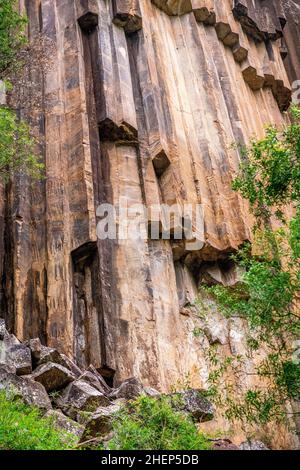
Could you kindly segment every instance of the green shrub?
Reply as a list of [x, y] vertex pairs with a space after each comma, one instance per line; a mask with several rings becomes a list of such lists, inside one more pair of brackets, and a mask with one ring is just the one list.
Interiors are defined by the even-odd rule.
[[53, 420], [50, 418], [43, 418], [40, 412], [37, 408], [26, 405], [18, 398], [4, 391], [0, 391], [0, 450], [66, 450], [74, 447], [76, 438], [70, 433], [62, 432], [53, 427]]
[[[25, 173], [34, 179], [39, 179], [42, 177], [44, 166], [40, 161], [40, 157], [37, 153], [37, 142], [33, 137], [29, 125], [24, 119], [20, 118], [14, 110], [7, 106], [0, 105], [0, 179], [7, 181], [17, 172]], [[12, 86], [8, 78], [22, 71], [24, 64], [20, 57], [20, 53], [28, 42], [25, 33], [27, 19], [18, 12], [18, 0], [0, 0], [0, 80], [4, 81], [6, 90], [12, 90]]]
[[28, 174], [32, 177], [38, 179], [42, 177], [44, 165], [40, 162], [39, 158], [35, 153], [36, 141], [31, 137], [29, 125], [23, 120], [19, 120], [16, 115], [15, 112], [6, 107], [0, 107], [0, 179], [8, 180], [13, 173], [20, 171]]
[[[265, 349], [266, 356], [257, 362], [252, 373], [262, 380], [260, 385], [245, 391], [243, 397], [223, 374], [231, 368], [230, 377], [239, 375], [245, 366], [243, 361], [224, 362], [210, 358], [211, 372], [209, 376], [210, 392], [219, 407], [223, 406], [227, 418], [255, 424], [265, 424], [272, 421], [285, 421], [288, 425], [291, 414], [286, 405], [289, 400], [299, 399], [300, 377], [300, 365], [293, 358], [300, 331], [299, 299], [300, 295], [300, 108], [291, 108], [291, 120], [282, 130], [270, 125], [266, 130], [265, 137], [259, 140], [253, 139], [247, 148], [242, 149], [243, 157], [239, 173], [233, 183], [233, 189], [239, 192], [249, 203], [256, 220], [252, 234], [255, 250], [248, 243], [231, 257], [242, 270], [243, 274], [238, 285], [233, 288], [220, 285], [205, 289], [217, 302], [220, 309], [227, 317], [241, 316], [248, 320], [249, 330], [247, 357], [252, 360], [252, 354], [260, 348]], [[294, 215], [290, 218], [286, 210], [287, 204], [294, 208]]]
[[18, 4], [17, 0], [0, 0], [0, 76], [10, 68], [16, 64], [16, 54], [26, 43], [26, 37], [24, 33], [27, 22], [26, 18], [18, 13]]
[[293, 363], [292, 361], [287, 361], [287, 362], [283, 364], [283, 378], [286, 388], [287, 388], [289, 397], [294, 398], [292, 399], [300, 400], [300, 364]]
[[115, 435], [108, 444], [109, 450], [207, 450], [211, 448], [210, 443], [206, 437], [198, 431], [197, 427], [187, 415], [174, 411], [164, 398], [157, 399], [142, 396], [115, 415], [113, 426]]

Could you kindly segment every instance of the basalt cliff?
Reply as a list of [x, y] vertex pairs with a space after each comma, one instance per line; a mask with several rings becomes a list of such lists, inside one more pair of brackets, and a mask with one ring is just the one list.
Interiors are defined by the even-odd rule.
[[[252, 221], [247, 205], [230, 187], [242, 156], [232, 142], [247, 144], [252, 136], [262, 136], [266, 123], [283, 124], [300, 76], [300, 0], [20, 0], [20, 9], [28, 15], [28, 35], [33, 51], [15, 101], [20, 114], [29, 121], [39, 141], [39, 150], [45, 165], [45, 179], [33, 183], [20, 174], [10, 185], [0, 186], [0, 316], [4, 318], [8, 329], [23, 341], [37, 337], [46, 345], [74, 358], [78, 366], [85, 370], [91, 363], [112, 387], [131, 377], [137, 377], [144, 384], [164, 392], [187, 378], [193, 388], [205, 388], [209, 372], [207, 352], [211, 344], [217, 344], [220, 355], [246, 355], [247, 324], [240, 318], [225, 319], [211, 301], [208, 306], [210, 313], [204, 320], [199, 314], [198, 287], [209, 281], [230, 285], [237, 281], [238, 274], [229, 257], [238, 247], [251, 238]], [[200, 249], [196, 249], [183, 241], [156, 239], [150, 235], [136, 239], [99, 239], [96, 228], [100, 218], [97, 209], [102, 203], [118, 206], [120, 200], [148, 208], [164, 204], [201, 205], [204, 219], [203, 229], [194, 233]], [[296, 435], [288, 430], [265, 429], [265, 433], [277, 448], [295, 448], [298, 444]], [[247, 359], [245, 374], [240, 378], [240, 387], [258, 380], [250, 374], [256, 358]], [[227, 429], [229, 425], [217, 417], [208, 430]], [[194, 335], [195, 328], [200, 328], [206, 334]]]

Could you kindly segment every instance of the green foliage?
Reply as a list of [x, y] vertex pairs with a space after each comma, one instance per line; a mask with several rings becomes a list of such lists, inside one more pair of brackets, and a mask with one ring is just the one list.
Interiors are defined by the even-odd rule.
[[39, 410], [33, 407], [26, 405], [21, 401], [10, 393], [9, 395], [4, 391], [0, 391], [0, 450], [66, 450], [74, 447], [76, 439], [72, 434], [60, 431], [54, 428], [52, 418], [42, 418]]
[[252, 388], [242, 387], [246, 376], [245, 361], [251, 358], [251, 348], [245, 358], [239, 355], [226, 357], [220, 360], [217, 349], [211, 348], [208, 355], [210, 362], [210, 372], [208, 380], [209, 386], [207, 392], [207, 396], [223, 413], [224, 417], [231, 421], [239, 421], [243, 426], [245, 431], [249, 433], [249, 425], [266, 425], [269, 421], [286, 422], [286, 414], [285, 405], [288, 398], [287, 387], [282, 375], [282, 369], [275, 368], [270, 369], [270, 364], [274, 366], [279, 364], [270, 355], [258, 366], [255, 374], [261, 378], [261, 385]]
[[206, 437], [197, 430], [196, 426], [191, 419], [182, 413], [174, 411], [164, 398], [158, 399], [142, 396], [130, 404], [115, 416], [113, 426], [115, 435], [108, 444], [109, 450], [207, 450], [211, 448], [211, 445]]
[[11, 175], [17, 171], [22, 171], [29, 174], [34, 178], [41, 178], [43, 167], [35, 153], [36, 143], [30, 134], [30, 130], [28, 124], [23, 120], [18, 120], [15, 113], [6, 107], [0, 107], [0, 177], [5, 180], [8, 180]]
[[[19, 119], [14, 111], [5, 106], [0, 106], [0, 179], [6, 181], [15, 173], [20, 171], [29, 175], [35, 179], [41, 178], [42, 174], [43, 166], [36, 155], [37, 143], [31, 134], [29, 125], [23, 119]], [[18, 53], [26, 43], [26, 37], [24, 32], [27, 20], [18, 13], [18, 4], [17, 0], [0, 0], [0, 79], [3, 79], [8, 73], [14, 73], [16, 69], [22, 66], [22, 62], [19, 58]], [[6, 90], [11, 90], [11, 84], [4, 79]]]
[[244, 400], [239, 401], [231, 399], [227, 399], [227, 408], [225, 414], [228, 420], [238, 420], [257, 425], [264, 425], [275, 419], [277, 421], [283, 417], [283, 407], [284, 403], [278, 401], [276, 396], [267, 391], [259, 389], [250, 389], [245, 393]]
[[[186, 414], [174, 411], [171, 407], [166, 398], [155, 399], [145, 396], [141, 396], [136, 400], [129, 403], [116, 413], [113, 419], [113, 426], [114, 436], [104, 447], [111, 450], [211, 450], [211, 444], [207, 437], [198, 431], [196, 426]], [[56, 429], [52, 418], [43, 418], [39, 410], [25, 404], [11, 392], [0, 391], [0, 450], [67, 450], [76, 448], [77, 438], [70, 433], [62, 431]], [[103, 443], [98, 449], [104, 449]]]
[[289, 245], [291, 249], [292, 257], [292, 261], [295, 262], [299, 263], [300, 261], [300, 208], [298, 208], [295, 217], [290, 221], [289, 226]]
[[300, 364], [296, 364], [291, 361], [288, 361], [282, 365], [283, 368], [282, 379], [287, 390], [288, 396], [296, 400], [300, 400]]
[[0, 0], [0, 79], [5, 72], [18, 64], [16, 54], [26, 43], [26, 37], [24, 32], [27, 22], [26, 18], [18, 13], [18, 0]]
[[251, 327], [255, 328], [259, 327], [261, 331], [269, 338], [269, 333], [282, 335], [283, 331], [297, 332], [300, 326], [299, 318], [294, 313], [292, 308], [294, 297], [299, 289], [299, 285], [290, 272], [283, 271], [280, 265], [275, 260], [267, 261], [268, 260], [261, 261], [255, 258], [249, 259], [247, 270], [243, 276], [241, 284], [235, 288], [230, 289], [220, 285], [211, 287], [209, 290], [217, 300], [221, 309], [227, 317], [237, 313], [247, 318]]
[[[299, 306], [300, 290], [300, 108], [291, 109], [292, 123], [281, 130], [271, 126], [267, 128], [265, 137], [260, 140], [253, 140], [248, 148], [242, 150], [244, 158], [238, 176], [233, 183], [233, 188], [241, 193], [249, 202], [256, 219], [253, 235], [255, 243], [255, 256], [252, 252], [252, 248], [248, 243], [232, 257], [244, 273], [239, 284], [230, 288], [219, 285], [206, 289], [218, 303], [221, 310], [228, 317], [237, 315], [247, 319], [250, 327], [250, 335], [247, 342], [248, 350], [247, 357], [251, 359], [253, 352], [263, 347], [267, 354], [257, 365], [254, 374], [260, 378], [260, 386], [244, 390], [243, 394], [228, 377], [241, 376], [243, 369], [243, 362], [241, 358], [219, 361], [216, 355], [210, 354], [211, 370], [209, 378], [211, 398], [224, 408], [224, 413], [227, 418], [253, 424], [265, 424], [273, 420], [287, 420], [286, 404], [289, 399], [299, 399], [300, 381], [300, 365], [291, 361], [294, 340], [299, 338], [300, 326]], [[284, 216], [284, 207], [288, 204], [295, 205], [295, 216], [288, 222]], [[277, 218], [282, 227], [276, 230], [272, 229], [271, 218]]]
[[248, 148], [243, 149], [244, 159], [240, 169], [240, 173], [233, 183], [233, 188], [241, 193], [249, 202], [258, 215], [262, 215], [263, 209], [281, 205], [292, 201], [299, 202], [300, 198], [300, 121], [299, 116], [300, 112], [298, 108], [293, 108], [291, 112], [294, 119], [293, 123], [280, 130], [273, 126], [269, 126], [266, 130], [266, 134], [264, 138], [260, 140], [253, 140]]

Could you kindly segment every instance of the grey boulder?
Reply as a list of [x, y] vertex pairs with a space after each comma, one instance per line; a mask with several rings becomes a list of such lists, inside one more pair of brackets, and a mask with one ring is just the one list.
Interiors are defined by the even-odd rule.
[[60, 355], [61, 357], [62, 365], [67, 368], [73, 373], [76, 378], [79, 378], [82, 373], [82, 371], [72, 360], [62, 353]]
[[5, 336], [9, 333], [7, 331], [6, 329], [5, 322], [3, 318], [0, 318], [0, 341], [3, 341]]
[[214, 416], [214, 410], [213, 406], [209, 400], [204, 396], [204, 391], [197, 389], [189, 389], [184, 391], [175, 393], [167, 396], [168, 401], [174, 410], [184, 412], [188, 414], [192, 417], [194, 421], [200, 422], [204, 422], [212, 420]]
[[228, 439], [213, 439], [212, 441], [213, 445], [212, 446], [213, 450], [230, 451], [235, 451], [240, 450], [239, 447], [234, 444]]
[[128, 400], [132, 400], [135, 399], [144, 393], [144, 389], [142, 383], [137, 379], [133, 377], [124, 381], [119, 387], [111, 392], [109, 396], [113, 399], [117, 399], [124, 398]]
[[40, 360], [41, 353], [42, 347], [41, 343], [38, 337], [34, 339], [30, 339], [28, 343], [29, 347], [31, 352], [32, 358], [36, 362]]
[[51, 419], [55, 428], [73, 434], [73, 435], [78, 437], [78, 441], [81, 436], [82, 436], [84, 429], [84, 427], [72, 420], [66, 416], [59, 410], [54, 410], [52, 409], [48, 411], [47, 412], [44, 416]]
[[92, 373], [95, 377], [96, 376], [101, 385], [107, 394], [111, 393], [112, 392], [112, 388], [109, 386], [101, 375], [93, 365], [90, 365], [87, 370], [87, 371]]
[[65, 366], [65, 362], [61, 355], [56, 349], [48, 347], [41, 345], [41, 348], [39, 360], [37, 362], [37, 366], [50, 362], [59, 364], [63, 366]]
[[239, 449], [242, 450], [255, 451], [259, 451], [270, 450], [262, 441], [256, 440], [248, 440], [240, 444]]
[[43, 410], [47, 410], [52, 408], [50, 400], [45, 389], [43, 385], [26, 378], [20, 377], [9, 371], [10, 366], [0, 366], [0, 389], [3, 389], [10, 393], [19, 397], [26, 403], [37, 407]]
[[60, 390], [67, 386], [71, 381], [75, 380], [75, 376], [67, 369], [59, 364], [49, 362], [40, 366], [33, 372], [32, 377], [35, 381], [41, 383], [45, 388], [49, 392]]
[[87, 370], [81, 376], [80, 374], [79, 380], [83, 381], [87, 383], [105, 395], [109, 394], [108, 393], [107, 388], [103, 386], [102, 382], [100, 381], [98, 376], [95, 374]]
[[6, 353], [6, 359], [7, 363], [12, 365], [15, 367], [17, 375], [26, 375], [31, 374], [32, 370], [31, 353], [29, 348], [22, 344], [16, 344], [7, 348]]
[[84, 381], [80, 380], [76, 380], [66, 387], [56, 401], [57, 406], [61, 408], [65, 414], [74, 419], [83, 421], [77, 418], [79, 415], [94, 412], [98, 408], [110, 405], [109, 399], [103, 394]]
[[105, 407], [99, 407], [96, 412], [92, 414], [85, 424], [85, 428], [83, 434], [81, 438], [81, 442], [84, 442], [90, 439], [97, 437], [103, 437], [112, 431], [113, 428], [112, 424], [113, 424], [114, 415], [121, 410], [121, 404], [115, 404]]
[[161, 395], [160, 392], [159, 392], [155, 389], [151, 387], [144, 387], [144, 393], [148, 396], [153, 398], [158, 397]]

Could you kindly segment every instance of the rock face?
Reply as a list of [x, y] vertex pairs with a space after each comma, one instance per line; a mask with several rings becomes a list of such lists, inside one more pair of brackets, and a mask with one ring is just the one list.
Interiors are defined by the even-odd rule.
[[[298, 81], [300, 76], [300, 29], [299, 25], [300, 9], [300, 0], [287, 0], [277, 3], [282, 3], [282, 7], [284, 11], [287, 22], [287, 24], [283, 32], [283, 36], [282, 51], [284, 60], [284, 64], [286, 67], [289, 78], [291, 82]], [[296, 89], [299, 90], [299, 84], [298, 82]], [[299, 91], [296, 98], [299, 99]]]
[[[52, 350], [30, 349], [36, 363], [57, 362], [55, 349], [73, 358], [78, 366], [85, 369], [92, 364], [111, 387], [134, 375], [145, 384], [165, 391], [188, 374], [193, 387], [205, 387], [209, 371], [204, 352], [210, 341], [221, 343], [224, 352], [236, 350], [229, 321], [224, 322], [221, 334], [213, 329], [214, 308], [209, 327], [209, 340], [196, 338], [192, 333], [198, 322], [193, 306], [200, 281], [235, 283], [239, 279], [235, 272], [226, 268], [229, 254], [250, 237], [251, 220], [244, 202], [231, 189], [231, 182], [240, 160], [239, 152], [230, 145], [235, 141], [246, 144], [253, 135], [261, 136], [266, 122], [281, 125], [286, 119], [282, 113], [291, 101], [291, 81], [299, 78], [299, 27], [295, 15], [299, 10], [299, 0], [223, 0], [43, 0], [19, 1], [29, 18], [28, 32], [32, 48], [22, 91], [20, 107], [40, 139], [39, 150], [45, 164], [46, 178], [32, 185], [26, 177], [17, 177], [7, 189], [0, 185], [0, 316], [5, 318], [9, 329], [20, 339], [38, 338]], [[96, 209], [104, 202], [118, 206], [120, 201], [129, 205], [142, 204], [148, 207], [177, 204], [201, 205], [204, 223], [196, 227], [192, 216], [190, 223], [196, 245], [177, 240], [156, 239], [151, 232], [139, 239], [99, 239], [95, 228], [105, 215]], [[42, 60], [36, 60], [38, 45], [42, 49]], [[241, 339], [247, 336], [246, 326], [242, 324]], [[182, 225], [171, 223], [172, 234]], [[157, 223], [160, 231], [164, 231], [164, 220]], [[78, 378], [80, 374], [74, 365], [73, 373]]]

